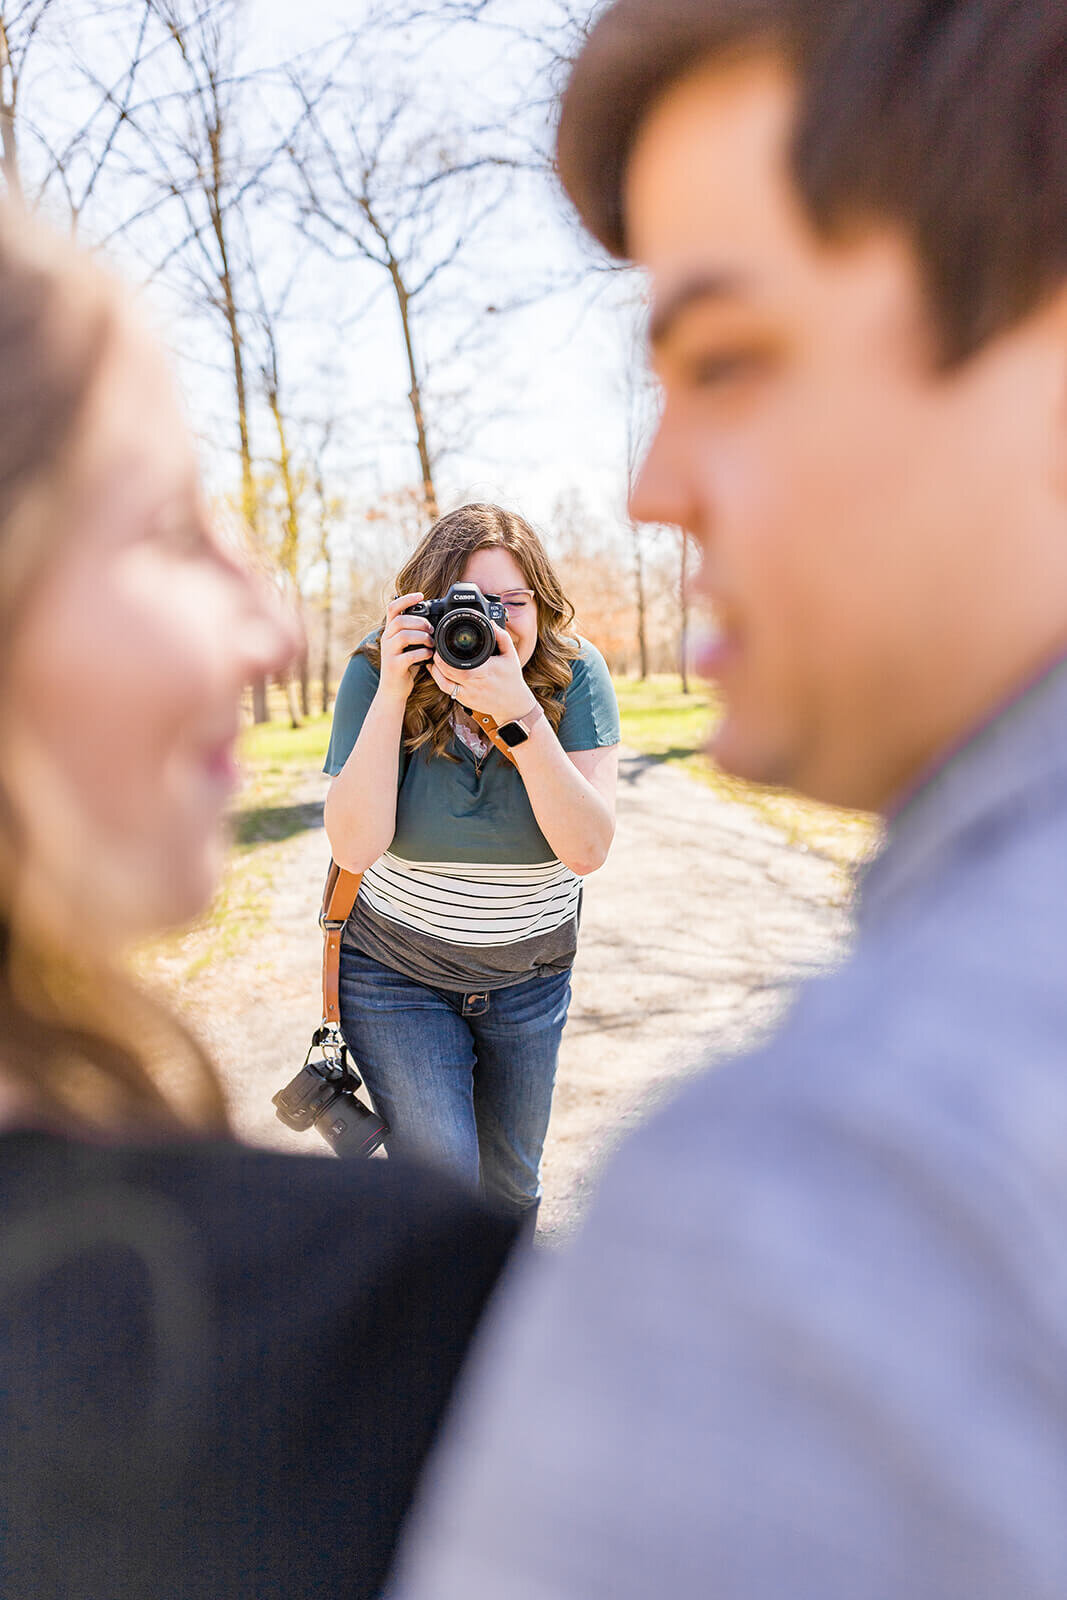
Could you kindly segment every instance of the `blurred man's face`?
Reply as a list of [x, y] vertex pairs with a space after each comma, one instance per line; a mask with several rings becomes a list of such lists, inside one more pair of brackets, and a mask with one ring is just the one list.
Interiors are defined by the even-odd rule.
[[727, 711], [710, 749], [722, 766], [748, 779], [791, 785], [819, 798], [860, 807], [881, 807], [1067, 639], [1067, 525], [1057, 483], [1060, 447], [1053, 425], [1063, 402], [1066, 341], [1052, 336], [1048, 317], [1031, 319], [952, 375], [938, 375], [914, 258], [899, 232], [875, 225], [832, 249], [813, 235], [786, 169], [793, 96], [790, 80], [776, 62], [764, 59], [702, 71], [673, 88], [645, 119], [631, 156], [625, 193], [629, 250], [652, 278], [651, 355], [663, 389], [663, 418], [632, 500], [637, 517], [688, 527], [704, 553], [694, 592], [709, 606], [717, 632], [698, 663], [721, 687]]

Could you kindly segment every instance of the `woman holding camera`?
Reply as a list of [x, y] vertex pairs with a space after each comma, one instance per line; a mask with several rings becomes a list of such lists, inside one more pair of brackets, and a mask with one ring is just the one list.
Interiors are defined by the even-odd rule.
[[383, 1163], [326, 1161], [241, 1148], [230, 1136], [221, 1085], [202, 1051], [173, 1017], [133, 986], [123, 967], [130, 943], [195, 915], [210, 898], [221, 862], [243, 684], [286, 667], [298, 638], [271, 593], [218, 535], [199, 491], [194, 451], [161, 356], [128, 308], [128, 296], [91, 262], [0, 206], [0, 1594], [66, 1600], [330, 1596], [367, 1600], [379, 1593], [400, 1522], [472, 1330], [514, 1232], [443, 1175]]
[[[507, 1210], [528, 1213], [540, 1198], [540, 1167], [576, 945], [582, 877], [602, 865], [612, 841], [619, 732], [617, 706], [607, 669], [595, 647], [572, 636], [573, 612], [538, 537], [521, 517], [493, 505], [473, 504], [449, 513], [430, 529], [397, 579], [397, 590], [380, 627], [357, 648], [340, 684], [326, 769], [334, 777], [326, 804], [326, 827], [338, 865], [365, 875], [341, 945], [341, 1026], [378, 1109], [391, 1127], [390, 1150], [418, 1150], [452, 1166]], [[454, 585], [477, 586], [472, 605], [449, 595]], [[507, 625], [494, 621], [485, 596], [500, 597]], [[484, 736], [495, 728], [511, 759]]]

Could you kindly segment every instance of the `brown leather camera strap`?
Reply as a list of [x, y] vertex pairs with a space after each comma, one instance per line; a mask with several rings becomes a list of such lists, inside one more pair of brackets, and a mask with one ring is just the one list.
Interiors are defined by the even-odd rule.
[[339, 973], [341, 941], [344, 927], [355, 903], [363, 873], [347, 872], [331, 860], [325, 882], [319, 921], [324, 935], [322, 967], [322, 1020], [324, 1024], [339, 1025]]
[[497, 724], [491, 716], [472, 711], [465, 707], [461, 707], [471, 720], [510, 763], [515, 766], [514, 757], [511, 750], [497, 734]]
[[[324, 936], [322, 967], [322, 1024], [339, 1025], [339, 975], [341, 940], [346, 922], [354, 906], [363, 874], [348, 872], [331, 859], [326, 877], [319, 920]], [[474, 712], [467, 712], [471, 719], [509, 762], [515, 764], [510, 748], [496, 734], [496, 723], [492, 717]]]

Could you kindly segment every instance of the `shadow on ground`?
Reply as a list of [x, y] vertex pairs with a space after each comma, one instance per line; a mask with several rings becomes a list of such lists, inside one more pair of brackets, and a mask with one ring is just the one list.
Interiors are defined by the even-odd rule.
[[323, 825], [323, 806], [321, 801], [307, 803], [256, 807], [236, 813], [230, 818], [233, 843], [240, 846], [287, 839], [308, 831], [321, 829]]
[[703, 747], [702, 743], [697, 742], [690, 746], [674, 747], [661, 752], [634, 755], [623, 757], [619, 764], [619, 778], [633, 784], [647, 770], [665, 763], [691, 756], [700, 752]]

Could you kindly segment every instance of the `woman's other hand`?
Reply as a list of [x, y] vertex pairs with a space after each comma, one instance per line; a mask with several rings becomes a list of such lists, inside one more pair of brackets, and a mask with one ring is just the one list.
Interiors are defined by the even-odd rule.
[[524, 715], [535, 707], [535, 697], [524, 679], [522, 666], [513, 640], [506, 630], [493, 624], [499, 652], [479, 667], [464, 671], [451, 667], [437, 654], [433, 654], [429, 670], [436, 684], [463, 707], [492, 717], [498, 726]]
[[385, 624], [380, 639], [380, 692], [391, 701], [405, 703], [412, 689], [418, 668], [433, 659], [432, 628], [428, 618], [406, 614], [406, 608], [423, 599], [422, 593], [414, 592], [394, 598], [387, 607]]

